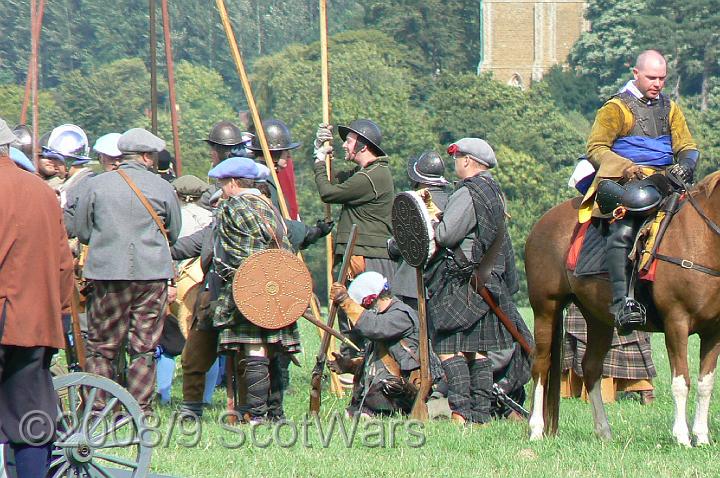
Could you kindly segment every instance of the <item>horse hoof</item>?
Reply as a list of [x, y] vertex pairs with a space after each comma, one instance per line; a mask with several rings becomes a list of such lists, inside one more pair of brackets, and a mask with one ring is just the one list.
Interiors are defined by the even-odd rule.
[[678, 445], [688, 448], [692, 448], [691, 441], [689, 435], [679, 436], [676, 435], [675, 439], [676, 438]]
[[707, 434], [696, 434], [695, 441], [695, 446], [699, 447], [706, 446], [710, 444], [709, 435]]
[[539, 441], [543, 439], [543, 434], [542, 429], [540, 432], [532, 431], [532, 429], [530, 435], [529, 440], [532, 441]]

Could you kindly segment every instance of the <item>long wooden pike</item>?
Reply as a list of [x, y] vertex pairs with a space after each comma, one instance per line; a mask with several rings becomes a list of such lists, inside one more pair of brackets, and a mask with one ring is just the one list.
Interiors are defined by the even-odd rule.
[[173, 134], [173, 146], [176, 165], [176, 170], [175, 172], [178, 177], [182, 175], [182, 160], [180, 148], [179, 129], [178, 125], [179, 119], [178, 110], [176, 104], [176, 97], [174, 71], [174, 65], [170, 29], [170, 19], [168, 5], [168, 0], [162, 0], [161, 4], [166, 62], [168, 74], [168, 83], [170, 106], [172, 134]]
[[[313, 370], [311, 380], [310, 403], [310, 412], [313, 414], [318, 414], [320, 409], [321, 401], [321, 380], [325, 367], [328, 349], [331, 337], [329, 334], [324, 334], [316, 359], [316, 364]], [[347, 276], [351, 261], [352, 254], [354, 249], [357, 237], [357, 225], [353, 224], [338, 275], [337, 282], [344, 284]], [[329, 328], [333, 328], [338, 310], [337, 304], [331, 303], [328, 314], [327, 325]]]
[[355, 350], [359, 352], [361, 351], [359, 347], [352, 342], [349, 338], [340, 332], [330, 327], [326, 324], [314, 318], [314, 316], [306, 312], [303, 317], [314, 325], [320, 330], [330, 334], [349, 346]]

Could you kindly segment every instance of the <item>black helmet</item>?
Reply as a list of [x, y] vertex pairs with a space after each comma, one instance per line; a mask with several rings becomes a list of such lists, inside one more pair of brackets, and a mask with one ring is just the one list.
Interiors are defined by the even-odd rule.
[[450, 184], [444, 177], [445, 165], [440, 155], [434, 151], [426, 151], [421, 154], [419, 158], [412, 158], [408, 161], [407, 170], [408, 175], [411, 180], [417, 183], [441, 186]]
[[[291, 134], [289, 128], [283, 121], [275, 119], [270, 119], [262, 122], [269, 151], [280, 151], [294, 149], [302, 145], [298, 142], [292, 142]], [[252, 139], [249, 149], [253, 151], [263, 151], [257, 133]]]
[[19, 124], [13, 128], [13, 133], [18, 139], [9, 145], [12, 146], [22, 151], [26, 156], [31, 157], [32, 155], [32, 150], [33, 146], [32, 141], [32, 134], [30, 130], [27, 126], [23, 124]]
[[214, 144], [226, 146], [235, 146], [243, 143], [242, 132], [236, 125], [229, 121], [224, 120], [216, 123], [211, 129], [207, 139], [202, 139], [210, 144]]
[[338, 131], [340, 136], [344, 141], [349, 132], [355, 132], [374, 152], [380, 156], [386, 156], [385, 152], [381, 149], [380, 145], [382, 140], [382, 134], [380, 129], [376, 123], [368, 119], [357, 119], [348, 126], [338, 125]]

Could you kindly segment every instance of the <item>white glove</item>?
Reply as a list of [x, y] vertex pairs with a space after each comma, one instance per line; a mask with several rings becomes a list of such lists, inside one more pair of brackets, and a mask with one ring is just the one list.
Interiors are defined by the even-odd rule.
[[316, 138], [314, 142], [315, 149], [318, 150], [326, 142], [332, 142], [333, 138], [332, 125], [321, 123], [318, 129], [316, 134]]
[[315, 163], [322, 163], [326, 161], [328, 156], [332, 154], [333, 148], [332, 146], [324, 146], [320, 145], [320, 146], [315, 148], [314, 153], [315, 158]]

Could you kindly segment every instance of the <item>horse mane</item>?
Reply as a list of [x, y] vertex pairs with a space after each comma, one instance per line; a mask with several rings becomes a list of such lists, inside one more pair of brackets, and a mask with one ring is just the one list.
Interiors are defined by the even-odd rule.
[[720, 180], [720, 170], [710, 174], [705, 177], [699, 182], [694, 189], [699, 193], [705, 193], [706, 197], [709, 198], [716, 188]]

